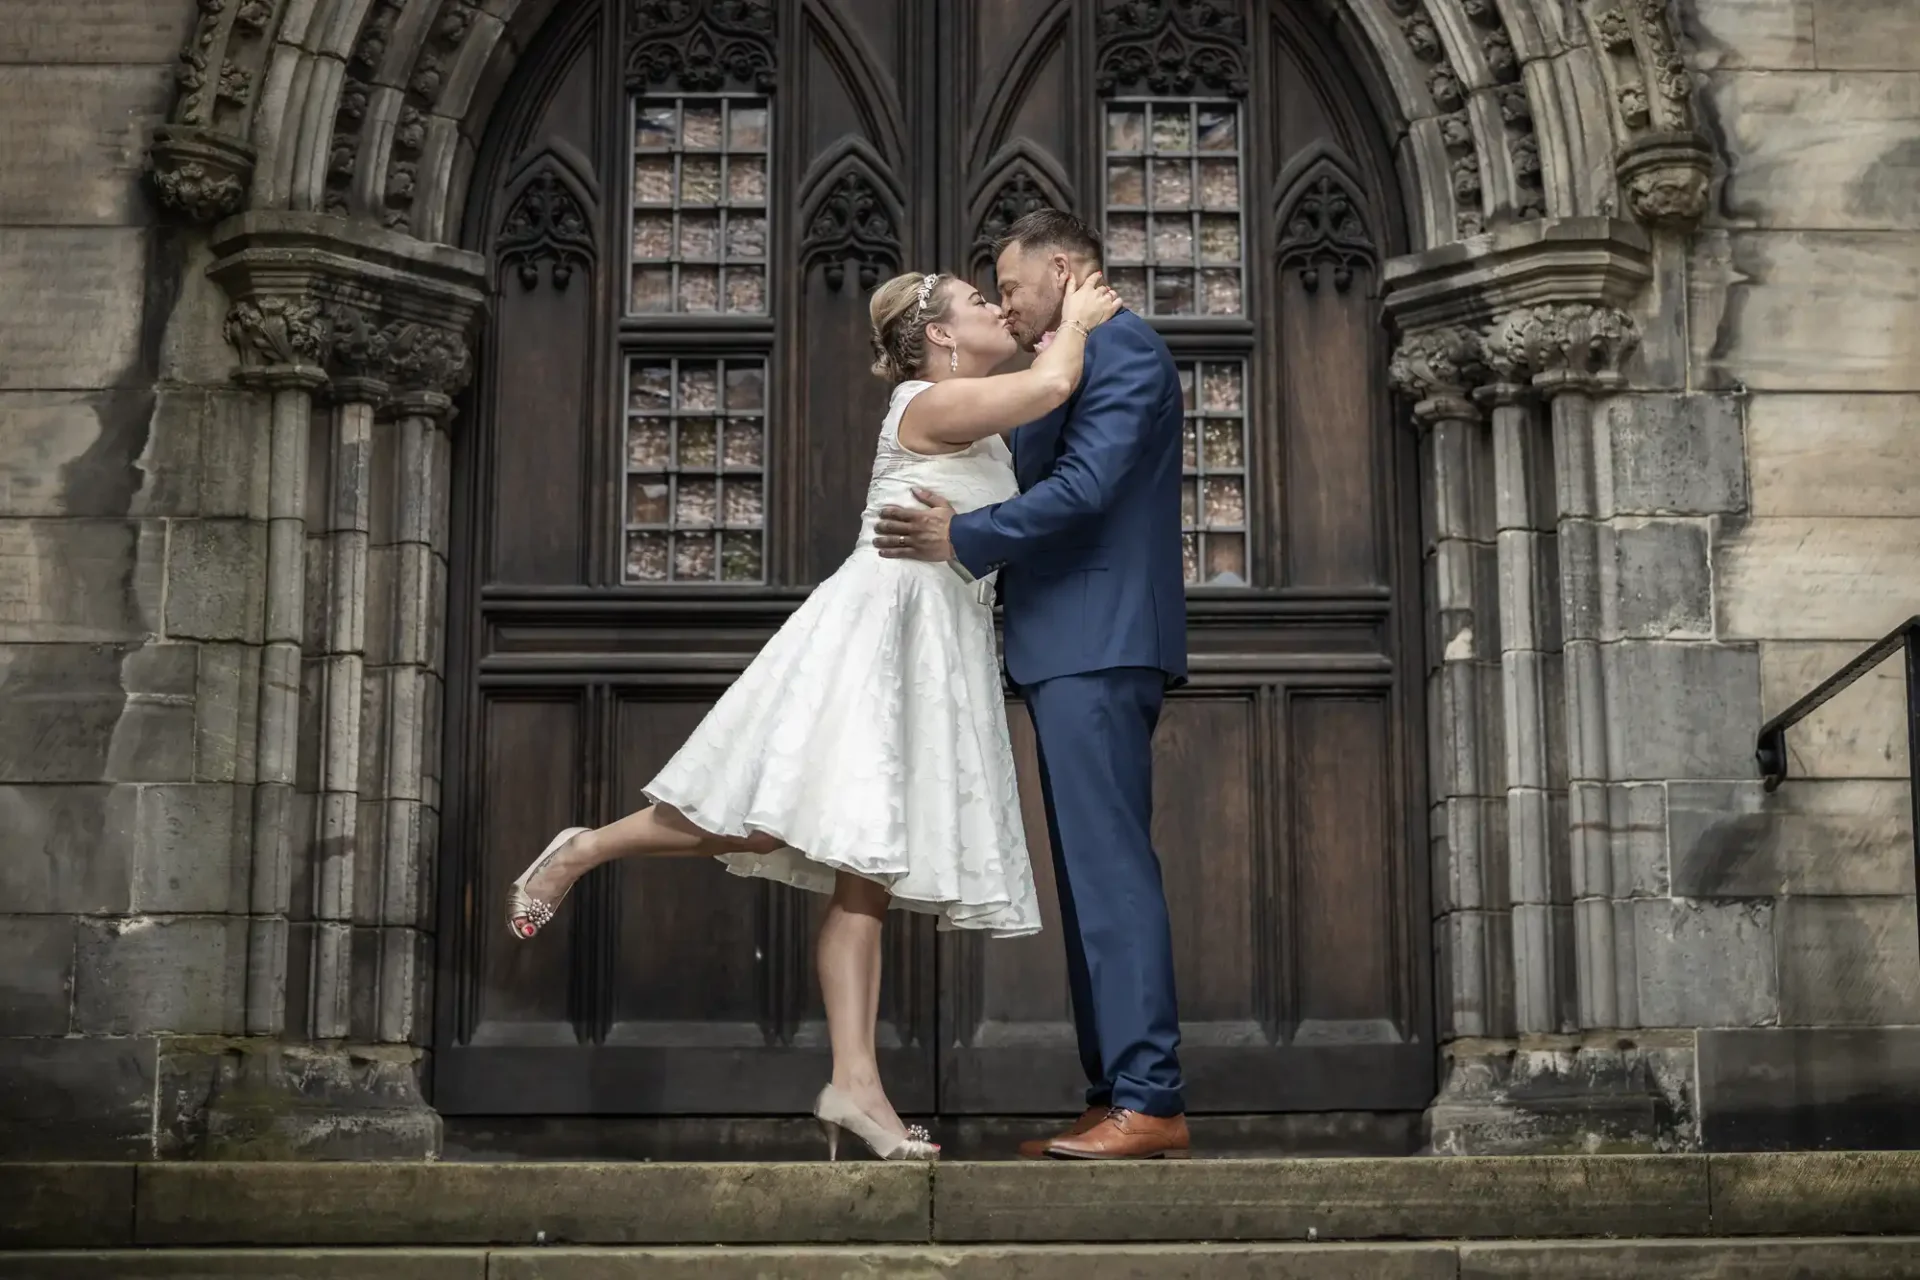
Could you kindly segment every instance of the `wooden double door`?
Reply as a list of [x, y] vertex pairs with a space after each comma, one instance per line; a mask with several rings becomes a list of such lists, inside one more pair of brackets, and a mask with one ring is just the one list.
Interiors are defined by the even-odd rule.
[[[506, 884], [560, 826], [620, 816], [755, 651], [851, 547], [888, 389], [867, 374], [869, 289], [898, 270], [956, 269], [991, 289], [991, 242], [1012, 218], [1043, 203], [1071, 209], [1104, 231], [1111, 279], [1168, 338], [1188, 387], [1187, 548], [1194, 678], [1169, 698], [1156, 744], [1155, 833], [1172, 912], [1190, 1103], [1194, 1112], [1407, 1111], [1430, 1101], [1434, 1079], [1419, 713], [1423, 681], [1412, 442], [1389, 419], [1377, 301], [1377, 265], [1398, 239], [1390, 162], [1337, 50], [1295, 4], [1191, 0], [607, 0], [560, 6], [507, 90], [477, 160], [466, 237], [496, 269], [488, 349], [459, 433], [433, 1100], [444, 1114], [648, 1116], [802, 1114], [827, 1071], [827, 1042], [811, 953], [820, 900], [697, 861], [626, 862], [594, 873], [536, 942], [514, 943], [500, 921]], [[1030, 726], [1016, 700], [1009, 705], [1047, 931], [1013, 943], [936, 932], [928, 920], [896, 913], [888, 925], [879, 1035], [886, 1082], [902, 1112], [984, 1116], [1073, 1111], [1082, 1095]]]

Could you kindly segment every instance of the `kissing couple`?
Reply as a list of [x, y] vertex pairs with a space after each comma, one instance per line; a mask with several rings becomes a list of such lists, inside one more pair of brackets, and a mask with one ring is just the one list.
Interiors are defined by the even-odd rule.
[[[1080, 1159], [1179, 1157], [1188, 1154], [1168, 910], [1151, 835], [1151, 741], [1166, 690], [1187, 678], [1186, 623], [1181, 531], [1183, 393], [1166, 343], [1102, 281], [1100, 238], [1071, 215], [1041, 209], [1015, 222], [997, 248], [998, 304], [950, 273], [904, 274], [880, 286], [871, 301], [874, 372], [894, 387], [880, 430], [861, 533], [851, 555], [789, 618], [647, 788], [648, 807], [599, 829], [563, 829], [511, 887], [507, 922], [517, 938], [533, 939], [588, 869], [624, 857], [716, 857], [734, 874], [763, 877], [828, 896], [816, 950], [834, 1068], [814, 1107], [834, 1157], [844, 1129], [884, 1159], [937, 1160], [939, 1146], [896, 1114], [880, 1081], [875, 1048], [883, 917], [889, 907], [937, 915], [941, 926], [1016, 938], [1041, 928], [1009, 739], [993, 611], [996, 592], [1004, 608], [1004, 672], [1027, 706], [1035, 729], [1088, 1109], [1066, 1131], [1022, 1144], [1023, 1156]], [[1023, 349], [1039, 353], [1025, 371], [995, 373]]]

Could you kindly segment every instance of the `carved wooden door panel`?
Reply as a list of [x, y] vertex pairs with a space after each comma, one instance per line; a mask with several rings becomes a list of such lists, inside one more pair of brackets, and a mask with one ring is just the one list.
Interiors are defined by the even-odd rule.
[[[640, 790], [789, 612], [851, 549], [886, 391], [867, 374], [867, 290], [898, 267], [910, 209], [932, 209], [936, 196], [906, 160], [919, 144], [897, 92], [925, 35], [894, 2], [836, 6], [745, 0], [624, 0], [569, 9], [528, 56], [480, 158], [468, 238], [494, 259], [498, 282], [490, 350], [461, 461], [465, 496], [453, 662], [436, 1105], [450, 1114], [803, 1114], [827, 1072], [826, 1038], [810, 950], [820, 900], [697, 862], [627, 862], [594, 873], [541, 938], [522, 946], [499, 923], [504, 887], [560, 825], [608, 821], [645, 803]], [[933, 939], [922, 921], [892, 921], [880, 1033], [883, 1066], [902, 1110], [934, 1109]]]
[[[701, 863], [623, 863], [593, 874], [539, 940], [518, 945], [500, 923], [505, 885], [561, 825], [606, 821], [643, 803], [640, 788], [813, 584], [833, 571], [852, 545], [887, 389], [867, 375], [868, 290], [903, 266], [969, 269], [990, 289], [992, 237], [1027, 208], [1054, 203], [1105, 226], [1114, 282], [1168, 337], [1190, 386], [1188, 540], [1195, 680], [1169, 701], [1158, 741], [1157, 830], [1174, 918], [1193, 1108], [1216, 1111], [1417, 1109], [1432, 1097], [1422, 812], [1411, 764], [1420, 680], [1410, 458], [1385, 418], [1375, 271], [1395, 234], [1385, 151], [1346, 96], [1338, 57], [1278, 4], [1088, 0], [1045, 6], [1006, 0], [608, 0], [563, 8], [522, 63], [476, 161], [466, 240], [492, 257], [497, 283], [488, 349], [458, 444], [434, 1102], [447, 1114], [802, 1114], [827, 1070], [825, 1037], [810, 952], [818, 901]], [[1050, 932], [1017, 944], [941, 937], [921, 918], [890, 921], [879, 1037], [890, 1090], [902, 1111], [995, 1114], [1071, 1109], [1079, 1088], [1028, 723], [1012, 714]]]
[[[1419, 585], [1410, 441], [1393, 433], [1386, 411], [1376, 268], [1395, 236], [1390, 164], [1335, 50], [1301, 19], [1306, 4], [1097, 0], [1054, 6], [977, 0], [947, 6], [951, 105], [943, 146], [961, 180], [950, 196], [953, 255], [965, 253], [984, 285], [994, 233], [1035, 205], [1066, 207], [1103, 227], [1111, 282], [1167, 336], [1188, 390], [1186, 525], [1193, 682], [1168, 700], [1156, 742], [1155, 829], [1173, 921], [1189, 1104], [1194, 1111], [1407, 1110], [1426, 1106], [1433, 1092], [1423, 815], [1418, 798]], [[943, 1111], [985, 1114], [1075, 1109], [1083, 1090], [1056, 936], [1005, 943], [946, 938], [942, 952], [940, 1098]], [[1058, 928], [1028, 724], [1017, 717], [1029, 833], [1045, 886], [1049, 929]]]

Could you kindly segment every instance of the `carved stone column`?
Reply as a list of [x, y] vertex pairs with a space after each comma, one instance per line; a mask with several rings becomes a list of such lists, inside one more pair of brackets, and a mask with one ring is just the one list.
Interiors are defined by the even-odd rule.
[[[444, 615], [448, 416], [467, 375], [468, 343], [483, 306], [484, 265], [478, 256], [353, 222], [313, 215], [254, 212], [231, 218], [215, 230], [213, 276], [235, 301], [227, 333], [241, 352], [243, 380], [272, 390], [273, 479], [267, 642], [259, 727], [260, 781], [253, 835], [254, 975], [248, 994], [249, 1032], [276, 1039], [240, 1051], [208, 1046], [205, 1155], [385, 1158], [430, 1156], [439, 1144], [439, 1120], [423, 1100], [419, 1081], [429, 973], [424, 894], [434, 799], [423, 784], [436, 739], [439, 621]], [[309, 582], [307, 466], [312, 428], [325, 423], [324, 493]], [[304, 883], [312, 921], [294, 926], [294, 889]], [[302, 743], [303, 659], [311, 664], [306, 721], [318, 729]], [[325, 383], [325, 417], [316, 416], [314, 393]], [[296, 929], [311, 943], [289, 955]]]
[[420, 1042], [427, 1022], [424, 993], [432, 968], [427, 923], [438, 804], [428, 785], [437, 774], [443, 657], [451, 446], [447, 432], [455, 397], [470, 379], [471, 363], [464, 338], [457, 330], [404, 320], [391, 327], [388, 362], [394, 392], [385, 424], [392, 436], [382, 456], [393, 476], [384, 558], [388, 594], [382, 668], [367, 673], [380, 692], [369, 700], [385, 708], [385, 731], [378, 750], [384, 767], [374, 788], [379, 813], [378, 898], [361, 916], [378, 922], [380, 944], [375, 1037], [383, 1043]]
[[300, 693], [305, 600], [305, 529], [312, 392], [326, 381], [323, 367], [329, 340], [329, 323], [313, 294], [297, 283], [285, 292], [241, 296], [230, 309], [224, 332], [242, 360], [237, 378], [269, 395], [269, 481], [265, 611], [256, 730], [254, 810], [251, 831], [246, 1027], [250, 1034], [278, 1035], [284, 1028]]
[[[1501, 996], [1501, 1018], [1479, 1031], [1442, 1022], [1444, 1082], [1427, 1116], [1432, 1150], [1455, 1154], [1590, 1148], [1595, 1142], [1651, 1146], [1665, 1140], [1673, 1107], [1652, 1081], [1648, 1055], [1616, 1035], [1603, 1045], [1575, 1031], [1632, 1024], [1599, 1020], [1623, 1017], [1614, 972], [1621, 952], [1611, 931], [1606, 715], [1597, 659], [1592, 398], [1619, 381], [1620, 362], [1630, 351], [1622, 308], [1652, 277], [1652, 239], [1632, 224], [1610, 219], [1559, 219], [1523, 224], [1385, 264], [1385, 308], [1414, 351], [1420, 336], [1461, 329], [1484, 336], [1478, 355], [1490, 370], [1476, 393], [1492, 424], [1474, 423], [1487, 492], [1475, 528], [1494, 585], [1469, 649], [1446, 610], [1458, 591], [1439, 583], [1431, 594], [1433, 662], [1442, 669], [1457, 650], [1498, 662], [1498, 696], [1433, 698], [1430, 735], [1436, 781], [1453, 778], [1454, 760], [1468, 743], [1480, 743], [1478, 786], [1498, 822], [1497, 877], [1489, 873], [1486, 839], [1464, 859], [1451, 822], [1436, 847], [1435, 885], [1497, 884], [1504, 913], [1500, 961], [1488, 967], [1487, 988]], [[1437, 940], [1442, 974], [1472, 971], [1468, 950], [1491, 942], [1443, 925]], [[1440, 522], [1451, 505], [1445, 467], [1434, 465], [1426, 499]], [[1570, 776], [1580, 784], [1578, 809], [1562, 795]], [[1448, 427], [1438, 420], [1431, 431], [1436, 459]], [[1542, 396], [1551, 402], [1551, 433], [1537, 407]], [[1435, 380], [1470, 387], [1475, 380], [1455, 375]], [[1452, 902], [1442, 899], [1435, 914], [1446, 921]], [[1397, 367], [1396, 384], [1417, 390]], [[1466, 422], [1453, 407], [1443, 417]]]
[[1478, 1037], [1503, 1033], [1509, 999], [1503, 817], [1497, 718], [1484, 714], [1497, 684], [1500, 643], [1493, 560], [1493, 529], [1485, 427], [1471, 396], [1484, 371], [1481, 338], [1467, 326], [1444, 326], [1407, 335], [1396, 351], [1388, 371], [1396, 391], [1413, 401], [1413, 417], [1424, 433], [1422, 450], [1431, 502], [1427, 538], [1431, 732], [1436, 740], [1430, 770], [1436, 839], [1444, 835], [1444, 857], [1437, 869], [1435, 915], [1445, 938], [1438, 1005], [1451, 1035]]
[[375, 413], [386, 398], [386, 335], [382, 332], [377, 294], [355, 294], [351, 300], [333, 301], [333, 365], [328, 520], [318, 551], [325, 567], [323, 642], [316, 659], [320, 703], [315, 830], [313, 843], [309, 1034], [318, 1041], [353, 1036], [354, 921], [362, 851], [360, 804], [369, 547], [372, 497], [372, 438]]
[[1579, 1025], [1587, 1030], [1636, 1026], [1632, 976], [1621, 972], [1632, 956], [1631, 936], [1621, 946], [1613, 901], [1612, 842], [1609, 817], [1608, 705], [1602, 656], [1601, 526], [1594, 433], [1594, 399], [1626, 385], [1621, 366], [1639, 343], [1638, 327], [1629, 315], [1611, 306], [1576, 303], [1535, 308], [1509, 320], [1509, 330], [1524, 349], [1535, 387], [1550, 400], [1556, 492], [1567, 745], [1568, 805]]
[[1477, 393], [1492, 418], [1500, 595], [1502, 691], [1506, 749], [1507, 860], [1512, 910], [1515, 1028], [1520, 1034], [1557, 1032], [1571, 1029], [1572, 957], [1571, 892], [1567, 872], [1565, 763], [1557, 701], [1561, 695], [1561, 654], [1551, 458], [1547, 439], [1536, 423], [1525, 350], [1514, 318], [1493, 325], [1486, 343], [1492, 380]]

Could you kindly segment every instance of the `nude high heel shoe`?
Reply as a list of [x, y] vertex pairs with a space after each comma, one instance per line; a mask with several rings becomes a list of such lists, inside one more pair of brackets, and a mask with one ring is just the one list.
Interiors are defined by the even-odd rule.
[[927, 1130], [917, 1125], [909, 1126], [905, 1137], [899, 1137], [888, 1133], [830, 1084], [823, 1088], [816, 1101], [814, 1111], [828, 1142], [830, 1160], [837, 1160], [838, 1139], [843, 1128], [861, 1139], [881, 1160], [936, 1161], [941, 1151]]
[[572, 885], [556, 900], [549, 902], [534, 897], [526, 891], [526, 886], [568, 842], [589, 829], [581, 827], [570, 827], [559, 832], [542, 852], [511, 885], [508, 900], [508, 925], [516, 940], [529, 940], [551, 921], [571, 890]]

